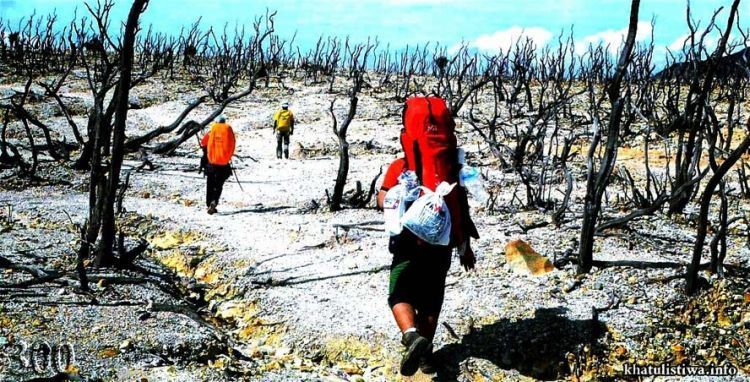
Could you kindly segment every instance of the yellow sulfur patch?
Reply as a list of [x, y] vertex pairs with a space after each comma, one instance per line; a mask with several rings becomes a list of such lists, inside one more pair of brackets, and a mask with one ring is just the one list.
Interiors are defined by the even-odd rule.
[[219, 280], [220, 274], [214, 271], [213, 262], [213, 257], [212, 259], [200, 263], [200, 264], [195, 270], [194, 274], [194, 278], [204, 283], [213, 284]]
[[718, 313], [717, 318], [717, 322], [720, 326], [725, 328], [733, 325], [732, 321], [730, 317], [726, 315], [725, 310], [725, 308], [722, 308]]
[[65, 370], [65, 373], [73, 375], [77, 375], [80, 374], [80, 370], [77, 366], [70, 364], [72, 365], [68, 365]]
[[172, 269], [179, 274], [185, 276], [189, 277], [193, 277], [194, 271], [190, 265], [190, 261], [189, 257], [185, 254], [178, 251], [174, 251], [160, 258], [160, 261], [166, 266]]
[[671, 349], [675, 359], [674, 360], [674, 364], [681, 365], [687, 358], [685, 351], [685, 347], [680, 344], [674, 344], [676, 345], [672, 345]]
[[10, 328], [12, 324], [12, 320], [10, 318], [2, 316], [0, 316], [0, 328]]
[[248, 301], [239, 300], [237, 301], [230, 301], [222, 303], [217, 310], [216, 317], [229, 321], [238, 322], [246, 322], [256, 317], [258, 309], [256, 304]]
[[159, 235], [152, 237], [150, 241], [151, 245], [158, 249], [162, 250], [175, 248], [181, 245], [189, 244], [199, 239], [199, 235], [193, 232], [173, 231], [167, 231]]
[[99, 357], [102, 358], [110, 358], [114, 357], [120, 353], [118, 350], [112, 347], [109, 347], [104, 349], [99, 352]]
[[210, 368], [219, 369], [223, 369], [227, 367], [226, 360], [223, 358], [219, 358], [214, 361], [208, 360], [208, 364]]
[[505, 249], [506, 259], [508, 263], [515, 272], [523, 274], [529, 274], [537, 276], [547, 274], [555, 269], [549, 259], [535, 252], [529, 244], [521, 240], [513, 240], [506, 245]]

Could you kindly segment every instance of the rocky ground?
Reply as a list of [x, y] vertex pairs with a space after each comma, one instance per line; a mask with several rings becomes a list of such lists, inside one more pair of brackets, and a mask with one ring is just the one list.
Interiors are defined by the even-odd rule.
[[[52, 373], [36, 373], [17, 352], [23, 342], [32, 346], [46, 340], [55, 351], [67, 342], [75, 351], [75, 361], [61, 367], [85, 380], [214, 381], [232, 380], [309, 381], [397, 380], [398, 334], [386, 302], [389, 255], [381, 214], [373, 208], [327, 212], [325, 190], [333, 187], [338, 161], [328, 106], [334, 95], [327, 94], [325, 85], [288, 84], [289, 89], [264, 88], [225, 111], [238, 136], [237, 177], [229, 180], [217, 215], [207, 215], [204, 206], [204, 179], [198, 172], [198, 146], [191, 140], [170, 157], [152, 156], [155, 169], [135, 171], [141, 162], [137, 155], [128, 159], [125, 171], [133, 170], [124, 202], [124, 223], [131, 244], [141, 237], [149, 242], [148, 255], [138, 261], [139, 271], [90, 270], [94, 291], [80, 294], [71, 276], [51, 283], [0, 290], [0, 344], [12, 355], [0, 363], [0, 380], [13, 381]], [[487, 156], [474, 133], [461, 125], [458, 133], [472, 163], [479, 165], [498, 198], [492, 210], [472, 202], [481, 238], [474, 245], [479, 258], [475, 272], [464, 272], [455, 260], [447, 280], [446, 299], [435, 345], [443, 366], [435, 379], [468, 381], [558, 379], [587, 380], [623, 380], [623, 363], [703, 365], [728, 362], [740, 369], [740, 375], [720, 380], [750, 380], [750, 283], [750, 249], [741, 224], [731, 236], [728, 259], [731, 277], [724, 280], [705, 274], [712, 287], [693, 300], [682, 295], [683, 280], [675, 277], [688, 260], [694, 233], [692, 219], [655, 216], [633, 223], [630, 231], [613, 231], [596, 240], [595, 259], [622, 262], [620, 266], [596, 268], [588, 275], [576, 278], [574, 263], [559, 260], [577, 244], [583, 181], [576, 176], [573, 207], [564, 224], [527, 228], [549, 220], [549, 213], [522, 209], [511, 201], [520, 184], [515, 174], [502, 171]], [[0, 184], [0, 256], [41, 269], [73, 269], [78, 225], [85, 220], [87, 203], [85, 174], [69, 170], [69, 165], [45, 161], [39, 174], [48, 181], [31, 183], [5, 176]], [[398, 155], [399, 104], [380, 100], [383, 96], [369, 93], [362, 98], [349, 138], [353, 150], [349, 189], [358, 180], [365, 186]], [[135, 92], [140, 108], [129, 111], [129, 135], [170, 122], [196, 93], [190, 86], [154, 83]], [[291, 160], [277, 160], [269, 120], [282, 100], [289, 100], [298, 119]], [[532, 277], [525, 262], [506, 257], [506, 245], [519, 238], [557, 265], [554, 270]], [[63, 117], [48, 103], [34, 105], [59, 136], [72, 137]], [[88, 108], [83, 82], [64, 89], [67, 99]], [[24, 272], [5, 270], [2, 279], [9, 284], [28, 280]], [[9, 138], [22, 139], [22, 128], [15, 122], [9, 126]], [[343, 115], [347, 97], [338, 95], [337, 112]], [[211, 112], [207, 105], [193, 112], [195, 120]], [[425, 381], [433, 378], [420, 374], [407, 380]], [[7, 92], [19, 86], [2, 85], [0, 91]]]

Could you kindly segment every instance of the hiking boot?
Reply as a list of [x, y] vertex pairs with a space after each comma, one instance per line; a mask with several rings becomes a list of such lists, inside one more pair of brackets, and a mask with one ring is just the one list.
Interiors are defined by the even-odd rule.
[[435, 359], [435, 356], [433, 352], [433, 346], [434, 345], [430, 344], [424, 355], [420, 359], [419, 364], [419, 368], [422, 373], [427, 374], [434, 374], [437, 370], [437, 363]]
[[216, 202], [212, 202], [209, 207], [207, 212], [208, 212], [209, 215], [215, 214], [217, 211], [217, 204]]
[[402, 344], [407, 348], [403, 356], [400, 367], [400, 373], [404, 376], [413, 376], [419, 368], [420, 360], [430, 346], [430, 341], [423, 337], [417, 332], [409, 332], [402, 335]]

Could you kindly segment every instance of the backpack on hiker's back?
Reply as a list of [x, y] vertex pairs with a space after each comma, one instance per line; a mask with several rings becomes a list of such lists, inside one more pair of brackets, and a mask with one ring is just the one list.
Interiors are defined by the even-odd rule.
[[463, 187], [453, 187], [459, 180], [459, 169], [457, 141], [455, 134], [455, 122], [443, 98], [431, 97], [412, 97], [406, 101], [403, 117], [403, 128], [401, 134], [401, 144], [404, 151], [406, 163], [405, 169], [415, 172], [426, 194], [419, 199], [428, 198], [420, 203], [415, 202], [404, 215], [404, 226], [421, 239], [431, 244], [442, 245], [459, 245], [469, 236], [478, 237], [476, 230], [468, 215], [468, 204]]

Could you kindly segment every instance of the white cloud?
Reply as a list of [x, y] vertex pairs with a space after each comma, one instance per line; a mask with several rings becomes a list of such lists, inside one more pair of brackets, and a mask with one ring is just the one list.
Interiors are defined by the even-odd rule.
[[[596, 46], [600, 44], [604, 46], [608, 46], [611, 53], [616, 54], [618, 53], [627, 35], [628, 29], [627, 27], [620, 30], [608, 30], [587, 36], [576, 42], [576, 51], [578, 54], [582, 54], [586, 52], [590, 45]], [[652, 26], [650, 22], [640, 21], [637, 27], [636, 42], [646, 41], [651, 37], [652, 31]]]
[[689, 37], [689, 34], [685, 34], [675, 39], [672, 43], [668, 45], [668, 49], [674, 53], [678, 53], [678, 52], [682, 51], [684, 45]]
[[[529, 38], [538, 47], [545, 46], [553, 36], [552, 32], [540, 27], [524, 28], [515, 26], [505, 30], [498, 31], [492, 34], [483, 35], [469, 42], [468, 46], [483, 51], [496, 53], [502, 50], [506, 52], [510, 50], [519, 39]], [[456, 50], [460, 45], [454, 47], [450, 50]]]
[[[690, 49], [690, 41], [688, 41], [690, 34], [684, 34], [678, 38], [668, 45], [668, 49], [674, 54], [678, 54], [682, 52], [684, 44], [688, 44], [687, 48]], [[706, 49], [711, 52], [718, 46], [719, 36], [714, 34], [708, 34], [704, 39], [703, 44]], [[698, 43], [699, 35], [696, 38], [696, 44]]]

